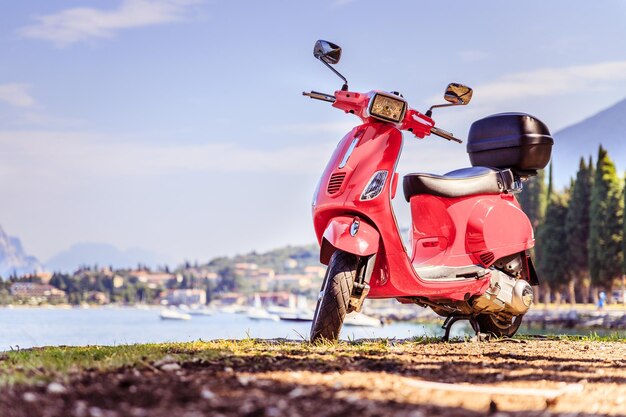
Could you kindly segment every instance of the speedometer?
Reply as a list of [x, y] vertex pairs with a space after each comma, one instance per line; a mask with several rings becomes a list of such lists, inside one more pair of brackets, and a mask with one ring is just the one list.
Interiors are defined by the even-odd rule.
[[369, 109], [369, 114], [373, 117], [386, 121], [398, 123], [403, 119], [406, 109], [406, 102], [398, 97], [378, 92], [373, 96]]

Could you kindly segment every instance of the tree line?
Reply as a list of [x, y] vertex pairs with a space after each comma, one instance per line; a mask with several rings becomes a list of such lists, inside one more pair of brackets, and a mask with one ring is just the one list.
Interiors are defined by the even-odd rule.
[[541, 283], [541, 294], [544, 301], [595, 302], [599, 290], [606, 291], [610, 299], [613, 289], [623, 287], [624, 274], [626, 274], [626, 213], [624, 209], [626, 198], [624, 183], [607, 151], [600, 145], [595, 165], [592, 158], [581, 158], [578, 171], [564, 190], [555, 190], [552, 179], [552, 163], [550, 167], [547, 182], [543, 171], [525, 183], [523, 192], [518, 195], [518, 201], [529, 217], [535, 229], [536, 244], [533, 255]]

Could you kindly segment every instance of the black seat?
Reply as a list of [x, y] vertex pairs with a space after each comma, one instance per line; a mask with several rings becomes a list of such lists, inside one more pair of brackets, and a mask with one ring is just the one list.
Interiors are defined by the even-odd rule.
[[459, 197], [478, 194], [498, 194], [513, 188], [514, 181], [514, 177], [512, 173], [509, 169], [501, 170], [477, 166], [452, 171], [443, 175], [438, 175], [426, 173], [417, 173], [407, 174], [403, 180], [403, 189], [406, 200], [409, 201], [412, 196], [422, 194], [427, 194], [444, 197]]

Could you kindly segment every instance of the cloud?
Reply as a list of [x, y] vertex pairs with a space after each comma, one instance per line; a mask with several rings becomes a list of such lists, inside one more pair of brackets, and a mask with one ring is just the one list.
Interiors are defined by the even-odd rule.
[[342, 7], [354, 2], [356, 0], [334, 0], [331, 4], [331, 8], [335, 8]]
[[526, 72], [515, 73], [504, 76], [490, 83], [476, 86], [474, 97], [482, 102], [489, 102], [489, 103], [550, 96], [569, 93], [593, 90], [603, 87], [607, 87], [618, 81], [626, 81], [626, 61], [611, 61], [587, 65], [573, 66], [561, 68], [544, 68]]
[[69, 179], [79, 174], [93, 177], [112, 178], [135, 176], [148, 176], [195, 172], [236, 173], [279, 173], [296, 174], [320, 172], [335, 147], [334, 143], [282, 147], [277, 149], [255, 149], [227, 142], [216, 142], [197, 144], [155, 144], [137, 137], [121, 136], [114, 137], [100, 134], [79, 132], [5, 131], [0, 133], [0, 153], [6, 156], [3, 173], [9, 177], [25, 173], [25, 167], [38, 172]]
[[269, 126], [262, 128], [262, 132], [271, 133], [276, 133], [296, 135], [317, 134], [325, 134], [329, 133], [341, 135], [342, 136], [353, 129], [357, 125], [353, 119], [352, 121], [340, 122], [301, 123], [281, 124]]
[[29, 94], [30, 84], [12, 83], [10, 84], [0, 84], [0, 101], [15, 107], [28, 108], [36, 105], [36, 100]]
[[[257, 149], [229, 142], [211, 142], [196, 144], [172, 144], [156, 143], [132, 136], [113, 136], [86, 132], [0, 131], [0, 154], [5, 156], [0, 172], [0, 178], [45, 178], [56, 183], [81, 182], [91, 178], [112, 179], [199, 173], [210, 173], [227, 174], [240, 173], [294, 175], [316, 175], [321, 173], [336, 146], [337, 139], [308, 145], [301, 144], [269, 149]], [[399, 168], [400, 172], [423, 171], [444, 172], [467, 164], [463, 147], [455, 147], [436, 139], [420, 141], [407, 135], [406, 150]], [[436, 157], [446, 154], [445, 160]]]
[[123, 0], [117, 9], [105, 10], [84, 7], [67, 9], [55, 14], [36, 17], [37, 23], [20, 28], [17, 33], [25, 37], [48, 41], [60, 47], [67, 46], [74, 43], [87, 41], [93, 38], [108, 38], [114, 36], [116, 32], [126, 29], [175, 22], [184, 20], [187, 15], [189, 7], [200, 2], [200, 0]]

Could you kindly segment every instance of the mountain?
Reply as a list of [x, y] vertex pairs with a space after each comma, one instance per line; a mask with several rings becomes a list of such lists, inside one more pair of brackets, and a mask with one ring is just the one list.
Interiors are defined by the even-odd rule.
[[8, 236], [0, 226], [0, 277], [6, 278], [14, 274], [19, 275], [28, 274], [42, 271], [42, 266], [38, 260], [34, 257], [26, 254], [19, 239], [15, 237]]
[[552, 155], [555, 177], [555, 183], [562, 186], [568, 184], [570, 177], [574, 177], [578, 169], [580, 157], [584, 156], [587, 160], [591, 154], [595, 166], [600, 143], [608, 150], [609, 155], [616, 164], [619, 173], [623, 173], [626, 168], [626, 98], [610, 107], [580, 122], [563, 129], [554, 134], [555, 142]]
[[92, 266], [96, 265], [103, 266], [112, 266], [115, 268], [126, 268], [135, 267], [140, 264], [150, 267], [162, 266], [170, 263], [170, 260], [153, 252], [137, 248], [133, 248], [126, 250], [122, 250], [112, 245], [104, 243], [79, 243], [58, 254], [46, 262], [46, 266], [48, 270], [53, 271], [72, 272], [81, 266]]

